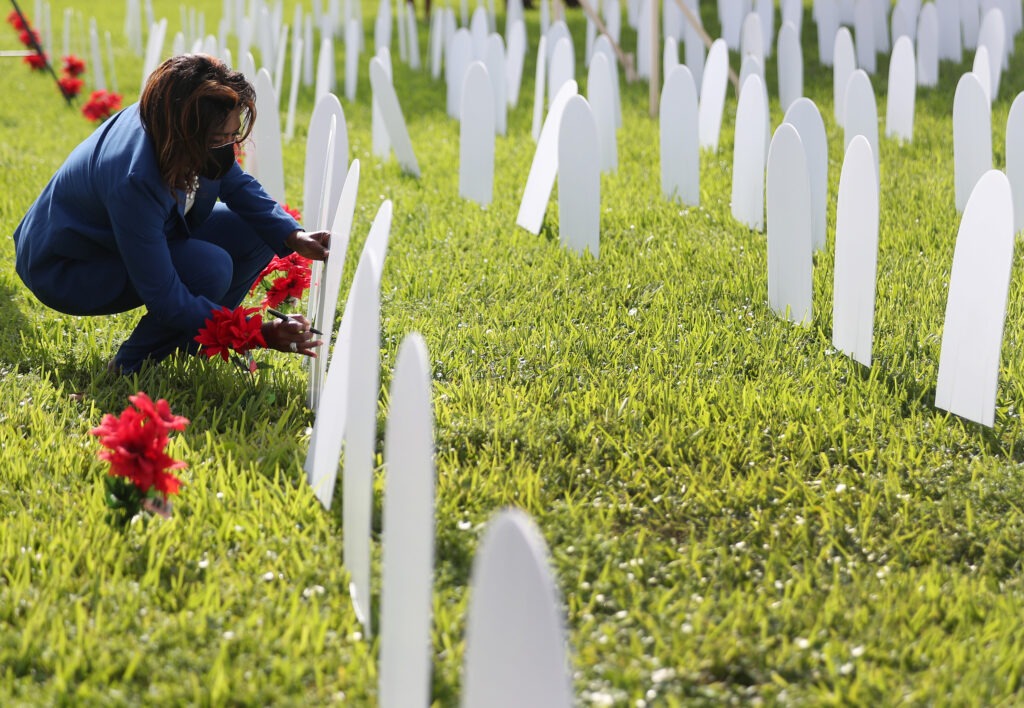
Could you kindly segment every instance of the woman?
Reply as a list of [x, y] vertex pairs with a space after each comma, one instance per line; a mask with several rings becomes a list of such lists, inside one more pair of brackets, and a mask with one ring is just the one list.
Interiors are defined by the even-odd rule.
[[[235, 161], [234, 144], [248, 138], [255, 114], [255, 91], [242, 74], [207, 55], [183, 55], [167, 60], [149, 77], [139, 102], [110, 118], [72, 152], [30, 208], [14, 234], [17, 273], [42, 303], [70, 315], [107, 315], [145, 306], [146, 311], [111, 363], [113, 370], [136, 372], [146, 360], [159, 361], [177, 350], [196, 352], [195, 336], [215, 309], [237, 307], [275, 253], [282, 256], [294, 251], [310, 259], [324, 260], [328, 257], [329, 232], [306, 233]], [[305, 317], [295, 317], [288, 321], [273, 319], [263, 324], [262, 333], [270, 348], [312, 356], [321, 342], [314, 340]]]

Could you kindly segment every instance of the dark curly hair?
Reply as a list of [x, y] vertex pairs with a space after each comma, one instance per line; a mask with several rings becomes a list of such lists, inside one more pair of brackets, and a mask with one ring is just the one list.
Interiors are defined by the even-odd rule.
[[188, 54], [173, 57], [160, 65], [149, 77], [141, 95], [139, 112], [143, 126], [154, 142], [161, 174], [170, 189], [187, 191], [203, 169], [209, 155], [209, 141], [236, 108], [241, 110], [242, 130], [239, 141], [246, 139], [251, 131], [256, 114], [254, 89], [242, 73], [231, 69], [218, 59], [204, 54]]

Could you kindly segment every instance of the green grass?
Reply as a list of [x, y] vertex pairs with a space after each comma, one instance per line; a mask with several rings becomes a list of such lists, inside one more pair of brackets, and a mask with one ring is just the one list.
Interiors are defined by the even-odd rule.
[[[782, 322], [767, 307], [765, 238], [736, 224], [729, 212], [735, 94], [729, 89], [719, 153], [702, 155], [700, 209], [670, 204], [660, 197], [657, 124], [647, 117], [647, 85], [624, 85], [619, 173], [602, 178], [601, 258], [579, 257], [559, 248], [555, 198], [539, 238], [513, 226], [531, 158], [533, 55], [528, 56], [520, 105], [509, 117], [509, 136], [497, 139], [495, 202], [484, 210], [457, 197], [458, 125], [444, 114], [444, 86], [395, 62], [395, 82], [424, 177], [416, 181], [370, 155], [369, 85], [364, 53], [357, 104], [344, 103], [353, 157], [363, 165], [346, 281], [381, 200], [393, 199], [396, 213], [382, 284], [382, 430], [394, 357], [405, 334], [421, 331], [431, 356], [437, 453], [437, 550], [433, 645], [435, 704], [457, 705], [471, 563], [484, 523], [497, 509], [515, 504], [533, 515], [548, 543], [567, 615], [575, 688], [582, 702], [635, 706], [759, 701], [790, 704], [1003, 704], [1017, 702], [1024, 672], [1022, 613], [1024, 406], [1022, 264], [1015, 256], [994, 429], [972, 425], [933, 407], [946, 289], [959, 219], [953, 207], [951, 106], [957, 77], [970, 66], [942, 64], [940, 87], [918, 92], [913, 144], [881, 140], [881, 202], [874, 366], [863, 368], [830, 346], [834, 213], [844, 137], [832, 119], [832, 73], [818, 66], [810, 13], [805, 21], [806, 89], [826, 118], [830, 150], [829, 247], [815, 257], [813, 322], [805, 329]], [[300, 473], [312, 414], [303, 407], [305, 375], [295, 359], [272, 352], [255, 394], [223, 363], [176, 359], [121, 381], [104, 375], [104, 366], [140, 314], [81, 319], [49, 311], [37, 302], [13, 273], [13, 242], [0, 239], [0, 692], [1, 704], [373, 704], [378, 646], [362, 639], [345, 590], [339, 503], [323, 513]], [[193, 422], [173, 439], [171, 453], [190, 464], [172, 521], [142, 520], [121, 535], [103, 523], [102, 464], [89, 430], [141, 388]], [[7, 58], [0, 79], [0, 232], [9, 234], [63, 157], [92, 129], [44, 77]], [[297, 139], [286, 147], [288, 201], [298, 205], [312, 89], [302, 89]], [[1016, 52], [993, 110], [994, 165], [1003, 166], [1004, 125], [1024, 62]], [[137, 86], [141, 60], [118, 48], [120, 86]], [[95, 10], [121, 46], [121, 3]], [[887, 63], [873, 77], [883, 134]], [[179, 4], [157, 1], [155, 10], [177, 28]], [[205, 0], [208, 27], [215, 25], [221, 2]], [[570, 12], [582, 68], [582, 22]], [[57, 38], [65, 1], [52, 3]], [[533, 10], [528, 31], [535, 47], [538, 17]], [[776, 95], [775, 64], [769, 61], [769, 91]]]

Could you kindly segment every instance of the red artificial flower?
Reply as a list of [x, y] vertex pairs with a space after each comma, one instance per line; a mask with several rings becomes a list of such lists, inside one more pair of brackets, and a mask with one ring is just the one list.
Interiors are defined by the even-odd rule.
[[91, 121], [103, 121], [121, 108], [122, 95], [100, 89], [102, 90], [93, 91], [82, 110], [83, 115]]
[[45, 69], [47, 63], [48, 57], [46, 54], [41, 55], [37, 53], [32, 53], [34, 54], [26, 55], [23, 59], [24, 63], [28, 64], [33, 70], [40, 70]]
[[254, 292], [267, 276], [278, 271], [289, 274], [295, 271], [309, 273], [311, 261], [294, 252], [284, 257], [275, 256], [259, 275], [254, 282], [250, 290], [250, 293]]
[[[24, 28], [19, 31], [19, 39], [23, 45], [29, 48], [34, 48], [35, 45], [41, 45], [40, 36], [37, 31]], [[33, 44], [33, 39], [35, 40], [35, 44]]]
[[297, 221], [301, 223], [302, 221], [302, 214], [298, 210], [291, 207], [286, 203], [281, 204], [284, 211], [291, 216]]
[[25, 25], [22, 20], [20, 14], [15, 10], [11, 10], [7, 17], [7, 21], [15, 30], [20, 32], [25, 29]]
[[210, 358], [219, 354], [225, 361], [229, 360], [230, 352], [244, 353], [257, 346], [267, 346], [261, 331], [262, 315], [256, 314], [259, 308], [248, 308], [240, 306], [233, 310], [223, 307], [213, 312], [211, 318], [205, 320], [205, 326], [201, 328], [194, 340], [204, 347], [204, 353]]
[[72, 54], [63, 57], [63, 71], [67, 76], [76, 77], [82, 74], [86, 71], [86, 64], [82, 59]]
[[301, 298], [305, 290], [309, 288], [311, 280], [311, 270], [307, 267], [298, 266], [289, 271], [283, 276], [276, 278], [271, 285], [261, 305], [263, 307], [276, 307], [289, 298]]
[[185, 462], [175, 460], [165, 453], [169, 429], [182, 430], [188, 421], [178, 416], [173, 416], [166, 401], [161, 399], [154, 404], [145, 393], [140, 392], [129, 399], [137, 407], [127, 406], [119, 417], [106, 413], [99, 426], [89, 432], [99, 437], [101, 445], [108, 449], [99, 451], [98, 457], [110, 463], [110, 475], [117, 477], [124, 477], [131, 481], [141, 493], [146, 494], [154, 489], [165, 497], [178, 492], [182, 482], [169, 471], [188, 467]]
[[67, 97], [74, 97], [79, 94], [84, 83], [84, 81], [73, 76], [63, 76], [57, 81], [63, 94]]

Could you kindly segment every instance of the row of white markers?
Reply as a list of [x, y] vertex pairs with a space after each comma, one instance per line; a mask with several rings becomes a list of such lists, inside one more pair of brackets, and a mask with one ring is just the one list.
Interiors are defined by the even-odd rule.
[[[1014, 230], [1010, 180], [991, 169], [990, 102], [999, 89], [994, 67], [1001, 67], [1013, 37], [999, 47], [995, 29], [978, 46], [996, 61], [975, 60], [975, 70], [960, 80], [954, 110], [958, 209], [963, 181], [967, 195], [952, 270], [936, 398], [936, 405], [992, 426]], [[396, 362], [385, 451], [386, 479], [381, 656], [382, 705], [429, 704], [429, 624], [434, 522], [429, 360], [421, 338], [410, 334]], [[364, 247], [331, 355], [317, 359], [310, 371], [310, 404], [317, 412], [305, 469], [317, 497], [329, 507], [344, 446], [344, 551], [356, 613], [370, 634], [370, 535], [379, 361], [380, 276], [390, 232], [391, 203], [382, 203]], [[812, 252], [826, 243], [827, 143], [821, 114], [798, 90], [771, 141], [762, 56], [745, 51], [734, 150], [733, 210], [738, 219], [760, 230], [767, 214], [769, 303], [777, 313], [799, 323], [810, 320]], [[526, 698], [522, 705], [570, 705], [563, 624], [539, 535], [523, 517], [512, 514], [494, 523], [482, 544], [474, 572], [463, 705], [499, 706]], [[616, 169], [615, 130], [621, 125], [616, 58], [609, 37], [596, 38], [589, 52], [588, 100], [577, 94], [571, 37], [564, 23], [554, 22], [540, 41], [534, 111], [537, 146], [516, 223], [538, 234], [557, 176], [561, 239], [572, 248], [599, 255], [600, 171]], [[835, 81], [844, 81], [841, 121], [846, 130], [846, 151], [838, 193], [833, 328], [836, 347], [867, 365], [871, 359], [878, 224], [878, 135], [873, 88], [845, 28], [833, 32]], [[507, 53], [489, 18], [478, 9], [469, 29], [455, 29], [453, 12], [437, 12], [429, 53], [445, 59], [449, 101], [456, 97], [461, 126], [460, 192], [484, 204], [490, 202], [495, 134], [501, 134], [498, 114], [515, 105], [526, 39], [522, 23], [511, 22]], [[317, 100], [307, 142], [304, 211], [321, 228], [331, 227], [335, 256], [314, 276], [309, 315], [331, 337], [359, 180], [359, 161], [348, 164], [347, 126], [334, 90], [331, 32], [324, 32], [317, 75]], [[699, 149], [717, 149], [728, 70], [727, 42], [718, 39], [701, 59], [699, 101], [693, 73], [668, 50], [662, 105], [662, 184], [667, 197], [697, 205], [699, 198]], [[382, 156], [392, 149], [407, 173], [420, 172], [391, 79], [389, 39], [378, 14], [378, 50], [369, 64], [374, 106], [374, 153]], [[245, 52], [241, 65], [254, 78], [260, 103], [248, 165], [275, 198], [284, 200], [277, 82]], [[909, 37], [899, 34], [890, 61], [890, 108], [887, 133], [911, 140], [915, 65]], [[1024, 163], [1024, 103], [1015, 101], [1007, 131], [1007, 171], [1013, 175]], [[347, 94], [361, 46], [360, 26], [345, 8]], [[151, 30], [146, 64], [153, 66], [162, 51], [165, 20]], [[302, 48], [313, 43], [296, 36], [293, 41], [293, 78], [300, 76]], [[787, 21], [779, 37], [780, 67], [788, 38], [799, 25]], [[816, 4], [820, 33], [828, 21], [828, 0]], [[770, 47], [748, 29], [746, 47]], [[400, 57], [411, 62], [408, 31]], [[212, 53], [226, 54], [222, 43], [207, 43]], [[251, 11], [262, 18], [266, 10], [257, 1]], [[896, 6], [904, 16], [915, 8]], [[274, 68], [284, 64], [283, 47]]]

